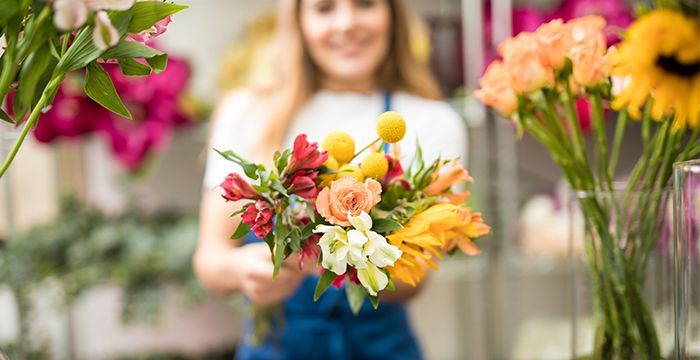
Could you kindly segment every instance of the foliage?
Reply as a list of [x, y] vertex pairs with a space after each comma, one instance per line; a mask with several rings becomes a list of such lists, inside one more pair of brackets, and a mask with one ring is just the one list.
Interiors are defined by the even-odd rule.
[[65, 199], [61, 206], [61, 216], [51, 223], [32, 229], [9, 242], [0, 254], [0, 282], [8, 284], [14, 289], [23, 289], [41, 286], [50, 280], [58, 282], [63, 290], [63, 304], [70, 304], [86, 290], [98, 284], [116, 284], [125, 290], [123, 314], [125, 320], [156, 320], [160, 306], [166, 299], [173, 287], [180, 289], [191, 302], [203, 299], [204, 292], [197, 282], [192, 270], [191, 259], [195, 247], [198, 228], [197, 218], [170, 213], [147, 214], [135, 209], [118, 216], [110, 216], [81, 204], [74, 199]]

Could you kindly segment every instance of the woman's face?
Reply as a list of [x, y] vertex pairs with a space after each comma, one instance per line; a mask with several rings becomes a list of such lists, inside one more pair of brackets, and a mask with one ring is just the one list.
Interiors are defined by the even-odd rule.
[[377, 70], [387, 55], [390, 29], [390, 13], [388, 0], [301, 0], [300, 22], [303, 38], [312, 59], [321, 71], [325, 81], [340, 84], [372, 81]]

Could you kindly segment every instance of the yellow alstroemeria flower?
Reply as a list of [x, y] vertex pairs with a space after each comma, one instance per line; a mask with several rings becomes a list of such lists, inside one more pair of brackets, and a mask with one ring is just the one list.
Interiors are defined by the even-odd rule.
[[406, 224], [404, 228], [396, 231], [387, 236], [389, 243], [398, 247], [403, 253], [393, 266], [388, 268], [393, 279], [397, 278], [407, 283], [415, 286], [425, 275], [428, 268], [438, 269], [432, 257], [441, 258], [440, 250], [448, 251], [457, 247], [468, 255], [478, 255], [479, 250], [472, 240], [490, 232], [490, 227], [484, 223], [480, 214], [453, 204], [441, 203], [432, 206], [423, 212], [416, 215]]

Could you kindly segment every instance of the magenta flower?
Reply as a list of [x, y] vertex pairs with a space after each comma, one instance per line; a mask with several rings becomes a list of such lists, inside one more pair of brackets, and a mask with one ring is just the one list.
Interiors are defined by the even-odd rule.
[[271, 230], [274, 224], [272, 220], [273, 214], [272, 210], [266, 202], [259, 199], [256, 203], [247, 205], [246, 209], [242, 214], [242, 222], [246, 224], [251, 225], [251, 229], [258, 238], [264, 238]]
[[82, 86], [76, 86], [77, 73], [71, 74], [59, 88], [55, 101], [51, 109], [40, 117], [34, 135], [39, 141], [48, 142], [61, 137], [79, 137], [96, 131], [110, 143], [115, 158], [129, 170], [134, 171], [140, 168], [151, 153], [161, 149], [167, 144], [174, 127], [186, 124], [191, 121], [179, 110], [178, 102], [187, 84], [189, 76], [189, 68], [185, 62], [176, 58], [170, 57], [167, 68], [163, 72], [143, 77], [124, 76], [117, 64], [107, 63], [101, 64], [113, 80], [114, 85], [122, 100], [133, 116], [133, 120], [127, 120], [105, 109], [87, 97], [82, 90]]
[[294, 194], [305, 199], [315, 199], [319, 192], [316, 182], [317, 182], [318, 172], [309, 170], [298, 170], [290, 177], [288, 191], [290, 194]]
[[252, 200], [260, 198], [260, 193], [253, 188], [239, 173], [230, 173], [220, 185], [223, 189], [225, 193], [222, 196], [228, 201], [237, 201], [243, 199], [248, 199]]

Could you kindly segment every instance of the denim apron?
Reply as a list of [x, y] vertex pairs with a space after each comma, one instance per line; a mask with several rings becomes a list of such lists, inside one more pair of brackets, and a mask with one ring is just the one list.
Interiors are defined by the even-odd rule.
[[[275, 322], [281, 325], [272, 328], [271, 332], [257, 347], [248, 342], [252, 329], [252, 319], [245, 319], [244, 338], [239, 346], [236, 356], [237, 360], [256, 360], [299, 359], [303, 360], [328, 359], [339, 360], [362, 359], [379, 359], [383, 360], [400, 359], [422, 359], [421, 352], [411, 329], [406, 310], [403, 304], [392, 304], [381, 301], [377, 310], [373, 309], [369, 300], [365, 300], [358, 315], [353, 314], [346, 299], [345, 289], [330, 287], [317, 302], [313, 302], [313, 296], [319, 276], [308, 276], [302, 281], [294, 294], [282, 304], [282, 319]], [[383, 98], [385, 112], [391, 109], [391, 94], [386, 92]], [[250, 233], [243, 240], [243, 244], [262, 241]]]

